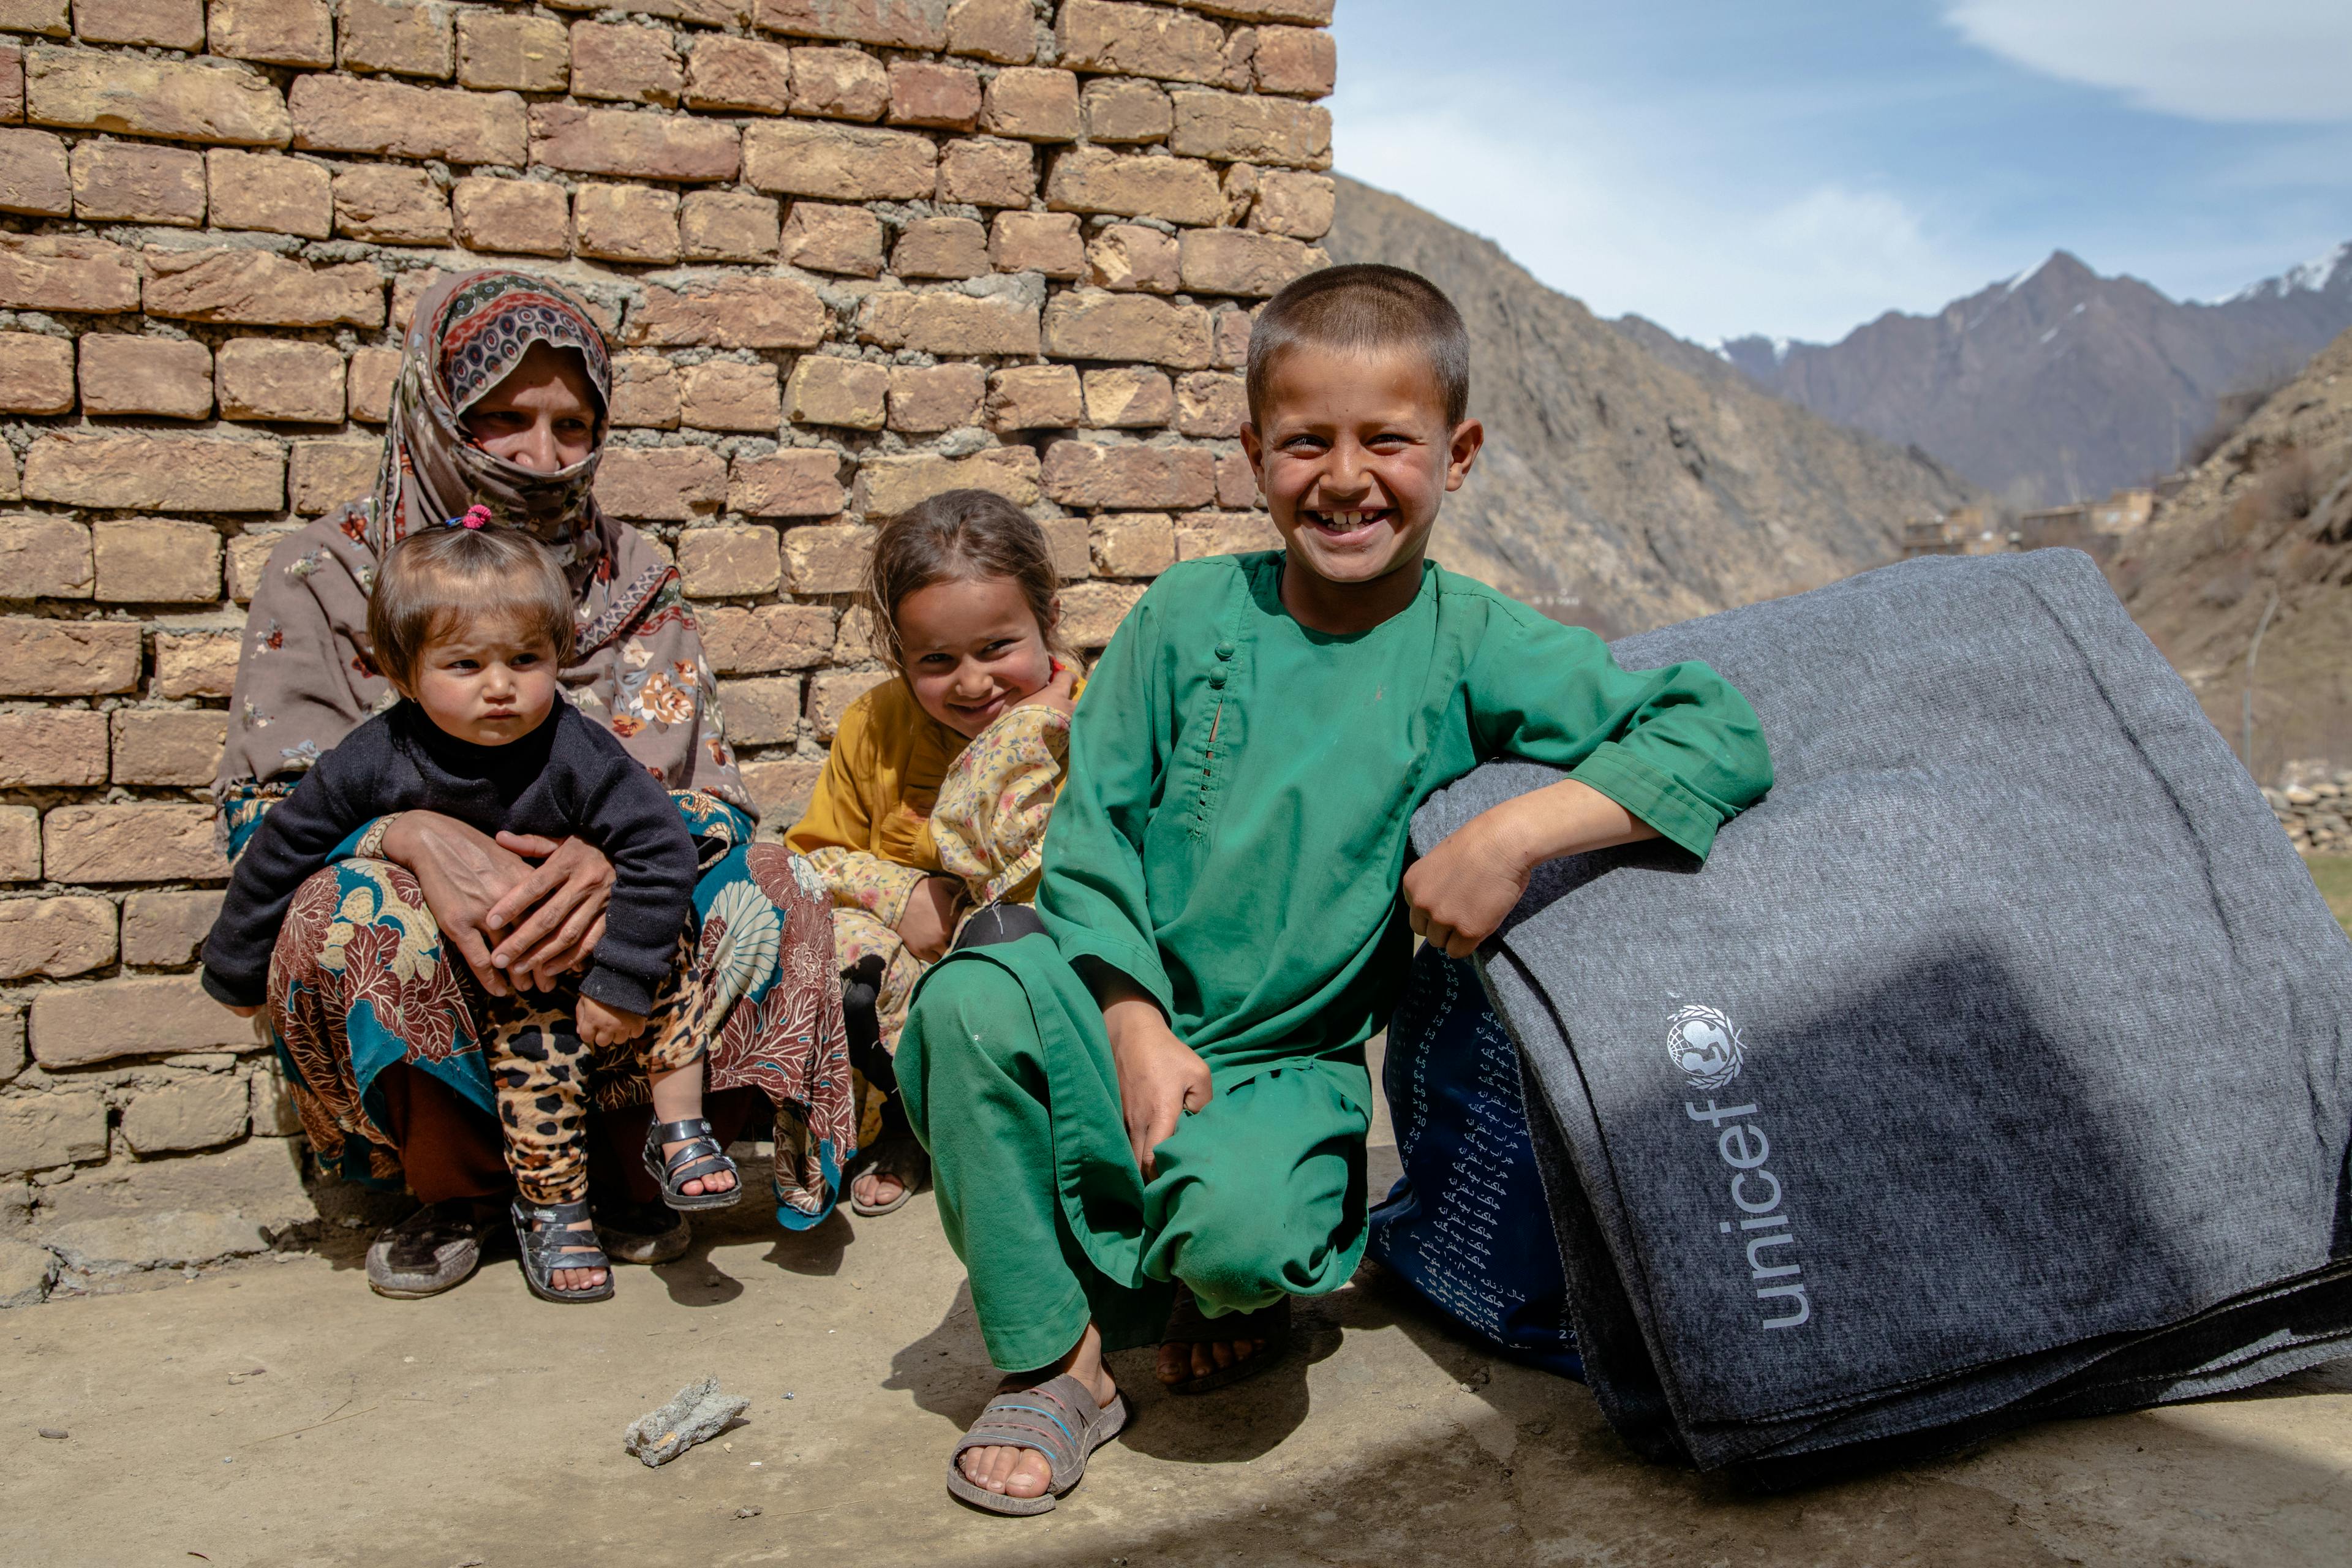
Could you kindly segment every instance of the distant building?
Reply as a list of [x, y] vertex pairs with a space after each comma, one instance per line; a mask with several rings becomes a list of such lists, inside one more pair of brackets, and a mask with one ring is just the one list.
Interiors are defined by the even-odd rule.
[[2095, 532], [2114, 536], [2126, 534], [2145, 525], [2152, 516], [2157, 499], [2156, 490], [2150, 488], [2118, 489], [2104, 502], [2092, 503], [2089, 508], [2090, 524]]
[[1979, 555], [2003, 552], [2019, 547], [2020, 535], [2000, 530], [1983, 507], [1969, 505], [1930, 518], [1906, 520], [1903, 528], [1903, 548], [1906, 558], [1932, 554]]

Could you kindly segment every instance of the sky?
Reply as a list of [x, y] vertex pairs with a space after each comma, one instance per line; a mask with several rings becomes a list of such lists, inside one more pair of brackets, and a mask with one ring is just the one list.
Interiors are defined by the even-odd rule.
[[2352, 0], [1338, 0], [1339, 89], [1332, 100], [1336, 168], [1494, 239], [1533, 274], [1607, 316], [1637, 312], [1700, 342], [1750, 333], [1829, 342], [1890, 309], [1925, 313], [2068, 248], [2098, 271], [2137, 275], [2178, 299], [2220, 298], [2352, 240]]

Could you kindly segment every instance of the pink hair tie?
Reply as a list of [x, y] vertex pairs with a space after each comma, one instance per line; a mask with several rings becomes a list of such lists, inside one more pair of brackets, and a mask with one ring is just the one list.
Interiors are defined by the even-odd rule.
[[449, 520], [446, 526], [460, 526], [471, 530], [478, 530], [491, 521], [492, 514], [487, 506], [476, 504], [460, 517]]

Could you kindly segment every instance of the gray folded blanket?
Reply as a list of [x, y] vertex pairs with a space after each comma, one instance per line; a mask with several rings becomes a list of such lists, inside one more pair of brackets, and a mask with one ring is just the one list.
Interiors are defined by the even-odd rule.
[[[2127, 1408], [2248, 1385], [2351, 1351], [2352, 950], [2245, 772], [2083, 554], [2049, 550], [2026, 555], [1913, 560], [1810, 593], [1624, 639], [1615, 652], [1631, 669], [1704, 658], [1748, 695], [1763, 721], [1778, 777], [1769, 799], [1727, 826], [1705, 868], [1654, 843], [1546, 867], [1481, 963], [1494, 1002], [1518, 1046], [1590, 1383], [1615, 1426], [1640, 1450], [1777, 1487], [1953, 1447], [2027, 1419]], [[1413, 823], [1423, 851], [1477, 812], [1557, 776], [1534, 764], [1489, 763], [1432, 799]]]

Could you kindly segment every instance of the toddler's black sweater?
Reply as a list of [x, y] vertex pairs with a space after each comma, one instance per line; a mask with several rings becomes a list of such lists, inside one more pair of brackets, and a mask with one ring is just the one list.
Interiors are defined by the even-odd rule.
[[675, 960], [698, 873], [696, 849], [679, 812], [661, 784], [604, 729], [561, 700], [535, 731], [504, 746], [478, 746], [446, 734], [415, 703], [404, 701], [363, 723], [319, 760], [304, 779], [267, 814], [236, 862], [224, 905], [204, 946], [202, 983], [213, 996], [235, 1005], [264, 1004], [269, 961], [295, 891], [354, 833], [374, 818], [402, 810], [433, 809], [483, 831], [584, 838], [612, 860], [615, 875], [603, 935], [579, 988], [582, 994], [621, 1010], [646, 1015]]

